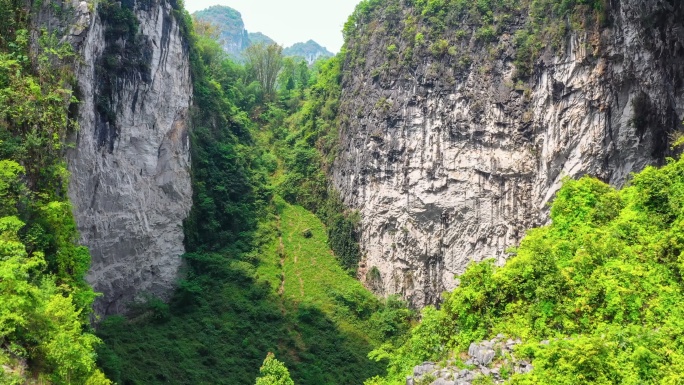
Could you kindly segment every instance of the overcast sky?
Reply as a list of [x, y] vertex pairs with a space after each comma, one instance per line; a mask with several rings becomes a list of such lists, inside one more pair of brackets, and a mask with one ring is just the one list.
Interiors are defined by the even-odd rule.
[[305, 42], [311, 38], [332, 52], [337, 53], [342, 46], [343, 40], [341, 31], [345, 22], [360, 0], [185, 0], [186, 9], [191, 13], [208, 7], [212, 5], [225, 5], [235, 9], [241, 13], [247, 30], [251, 32], [261, 32], [270, 37], [280, 44], [286, 47], [298, 42]]

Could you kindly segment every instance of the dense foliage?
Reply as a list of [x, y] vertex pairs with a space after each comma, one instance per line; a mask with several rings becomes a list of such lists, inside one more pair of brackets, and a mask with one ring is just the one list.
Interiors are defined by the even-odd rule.
[[[280, 195], [289, 202], [301, 205], [318, 215], [327, 226], [330, 246], [344, 267], [353, 275], [356, 271], [360, 257], [357, 229], [359, 218], [358, 213], [348, 210], [341, 201], [337, 192], [331, 188], [327, 178], [327, 172], [337, 151], [338, 135], [338, 111], [341, 92], [341, 57], [336, 57], [320, 63], [301, 106], [293, 105], [299, 108], [287, 110], [271, 105], [267, 115], [270, 134], [267, 137], [268, 144], [283, 162], [285, 172], [277, 178], [277, 188]], [[286, 100], [286, 107], [294, 104]]]
[[75, 129], [75, 123], [68, 113], [70, 105], [77, 102], [72, 93], [73, 74], [68, 69], [74, 58], [71, 46], [60, 43], [56, 35], [48, 31], [38, 31], [39, 37], [34, 49], [30, 49], [28, 24], [32, 15], [19, 1], [0, 0], [0, 158], [0, 299], [0, 382], [4, 384], [19, 384], [33, 378], [42, 383], [78, 384], [109, 384], [95, 365], [94, 347], [101, 341], [88, 331], [90, 307], [95, 295], [83, 279], [91, 261], [88, 250], [76, 244], [78, 235], [66, 193], [68, 174], [62, 157], [67, 135]]
[[257, 378], [256, 385], [294, 385], [294, 383], [290, 377], [289, 372], [285, 366], [279, 361], [275, 357], [272, 353], [268, 353], [268, 355], [260, 369], [260, 376]]
[[[580, 30], [594, 32], [609, 22], [607, 18], [610, 3], [606, 0], [475, 0], [363, 0], [344, 26], [348, 62], [354, 66], [364, 64], [370, 41], [375, 31], [392, 31], [385, 40], [387, 64], [380, 68], [376, 68], [377, 74], [389, 74], [393, 67], [402, 66], [415, 67], [422, 63], [422, 58], [432, 56], [448, 62], [461, 69], [468, 69], [473, 61], [472, 55], [482, 47], [487, 47], [489, 56], [506, 55], [506, 44], [501, 36], [512, 35], [515, 52], [516, 77], [523, 79], [531, 75], [535, 62], [546, 49], [557, 52], [565, 47], [568, 32]], [[515, 20], [524, 20], [521, 25]]]
[[650, 167], [635, 176], [628, 187], [619, 192], [595, 179], [567, 180], [557, 196], [551, 210], [552, 225], [530, 230], [505, 267], [496, 267], [490, 262], [474, 264], [460, 277], [461, 286], [446, 297], [441, 310], [429, 308], [423, 312], [423, 320], [403, 347], [376, 351], [375, 356], [391, 358], [390, 375], [386, 381], [369, 382], [400, 384], [411, 366], [424, 360], [446, 358], [466, 349], [471, 342], [489, 338], [498, 333], [521, 338], [525, 343], [517, 349], [516, 356], [531, 359], [534, 369], [530, 374], [513, 376], [512, 384], [674, 384], [684, 382], [684, 317], [684, 288], [682, 279], [684, 271], [684, 158], [658, 169]]
[[[265, 356], [271, 351], [290, 369], [291, 377], [297, 384], [361, 383], [366, 378], [383, 373], [383, 365], [368, 359], [367, 354], [383, 341], [402, 341], [414, 316], [398, 299], [378, 300], [342, 268], [329, 246], [353, 244], [354, 228], [347, 225], [337, 237], [328, 241], [329, 231], [318, 218], [304, 208], [289, 203], [305, 204], [321, 213], [329, 206], [327, 184], [320, 167], [323, 161], [315, 145], [318, 137], [333, 130], [319, 118], [322, 109], [330, 122], [335, 113], [324, 108], [329, 88], [339, 92], [338, 76], [326, 71], [311, 71], [305, 63], [281, 57], [283, 68], [278, 75], [276, 91], [268, 97], [251, 65], [239, 65], [226, 58], [211, 25], [188, 19], [184, 18], [191, 41], [191, 58], [194, 86], [192, 143], [194, 206], [185, 224], [187, 273], [169, 305], [151, 297], [146, 304], [140, 304], [128, 318], [114, 316], [104, 321], [98, 332], [107, 344], [99, 350], [101, 366], [110, 378], [120, 384], [193, 383], [254, 384]], [[310, 187], [314, 180], [318, 185], [314, 196]], [[306, 200], [296, 196], [296, 192], [306, 192]], [[344, 224], [345, 214], [336, 214]], [[277, 196], [284, 193], [290, 203]]]
[[254, 74], [256, 79], [259, 83], [267, 99], [271, 101], [275, 95], [278, 76], [283, 66], [282, 49], [283, 48], [274, 43], [269, 45], [263, 44], [258, 44], [252, 45], [244, 50], [244, 54], [246, 58], [248, 67]]

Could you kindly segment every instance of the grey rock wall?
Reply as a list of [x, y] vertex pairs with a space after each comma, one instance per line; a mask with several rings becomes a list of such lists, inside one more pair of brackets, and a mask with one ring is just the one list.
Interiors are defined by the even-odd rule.
[[253, 40], [273, 41], [270, 38], [262, 34], [250, 34], [246, 29], [240, 12], [230, 7], [221, 5], [214, 5], [196, 12], [192, 15], [202, 21], [208, 22], [216, 26], [220, 33], [219, 40], [224, 50], [232, 59], [240, 62], [244, 61], [243, 51], [252, 44]]
[[[387, 48], [401, 33], [378, 22], [369, 24], [363, 38], [370, 42], [361, 62], [345, 62], [341, 107], [340, 152], [332, 171], [333, 183], [348, 205], [361, 211], [361, 244], [363, 256], [359, 275], [361, 279], [375, 266], [380, 272], [380, 278], [366, 284], [381, 295], [399, 293], [416, 307], [439, 302], [441, 292], [457, 287], [456, 274], [462, 273], [470, 262], [494, 257], [501, 264], [507, 259], [506, 248], [516, 245], [528, 229], [548, 221], [548, 205], [564, 178], [590, 174], [618, 187], [626, 182], [631, 172], [662, 162], [668, 151], [668, 134], [680, 128], [684, 113], [684, 14], [680, 2], [625, 0], [613, 2], [611, 27], [571, 35], [565, 52], [548, 53], [538, 61], [532, 79], [521, 85], [515, 79], [513, 36], [516, 24], [487, 47], [472, 39], [468, 46], [458, 48], [459, 52], [468, 51], [473, 64], [464, 64], [449, 56], [424, 55], [415, 67], [387, 66]], [[407, 48], [407, 41], [398, 41], [399, 53]], [[489, 47], [497, 47], [498, 52], [493, 58]], [[353, 52], [355, 41], [346, 43]]]
[[[125, 48], [126, 41], [112, 42], [105, 38], [106, 24], [96, 8], [83, 2], [77, 5], [79, 22], [72, 36], [83, 58], [77, 72], [81, 102], [78, 113], [80, 129], [68, 154], [68, 167], [71, 173], [69, 193], [83, 244], [89, 247], [92, 257], [92, 267], [86, 279], [103, 296], [94, 303], [97, 314], [112, 314], [124, 312], [129, 302], [146, 293], [166, 298], [172, 290], [182, 264], [180, 257], [184, 252], [182, 223], [190, 209], [192, 202], [188, 129], [188, 114], [192, 92], [187, 46], [168, 0], [152, 0], [136, 6], [134, 12], [140, 23], [138, 41], [141, 45], [142, 69], [124, 68], [117, 74], [109, 74], [106, 82], [103, 78], [103, 52], [115, 42]], [[102, 113], [102, 105], [106, 105], [114, 117], [109, 119]], [[116, 60], [125, 59], [114, 54]]]

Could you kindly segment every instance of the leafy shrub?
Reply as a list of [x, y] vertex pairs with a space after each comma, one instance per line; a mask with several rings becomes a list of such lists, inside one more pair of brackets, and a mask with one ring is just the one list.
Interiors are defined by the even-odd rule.
[[679, 342], [684, 326], [682, 322], [684, 293], [681, 283], [683, 242], [684, 158], [660, 168], [649, 167], [635, 176], [628, 187], [618, 191], [595, 179], [566, 180], [557, 195], [551, 210], [552, 225], [530, 230], [505, 266], [496, 268], [491, 261], [473, 264], [460, 278], [461, 286], [448, 295], [440, 311], [428, 307], [423, 312], [423, 320], [401, 348], [391, 351], [381, 349], [374, 352], [374, 358], [390, 358], [388, 383], [399, 382], [410, 368], [424, 360], [436, 360], [467, 349], [471, 342], [488, 339], [500, 332], [526, 341], [515, 355], [531, 359], [534, 369], [530, 374], [512, 376], [513, 384], [602, 383], [676, 383], [682, 380], [684, 350]]
[[448, 41], [444, 39], [440, 39], [435, 42], [430, 46], [430, 50], [433, 55], [439, 57], [445, 55], [448, 51], [449, 46], [449, 42]]
[[281, 362], [277, 360], [273, 354], [269, 352], [260, 369], [260, 375], [256, 381], [256, 385], [295, 385], [291, 378], [288, 370]]
[[[387, 10], [403, 6], [406, 14], [402, 31], [395, 31], [399, 28], [393, 24], [388, 24], [389, 33], [402, 32], [396, 34], [413, 39], [414, 46], [421, 46], [426, 36], [434, 43], [429, 46], [429, 52], [437, 57], [441, 57], [449, 50], [442, 41], [449, 40], [468, 44], [465, 40], [474, 31], [474, 37], [485, 44], [495, 43], [501, 33], [513, 31], [516, 35], [515, 44], [516, 52], [516, 77], [523, 79], [529, 77], [537, 59], [544, 49], [562, 50], [565, 46], [568, 33], [606, 26], [608, 21], [609, 2], [605, 0], [569, 0], [565, 1], [543, 0], [480, 0], [476, 1], [464, 0], [417, 0], [411, 1], [391, 0], [383, 3], [376, 1], [365, 1], [360, 4], [345, 26], [344, 30], [346, 55], [351, 66], [357, 66], [367, 50], [370, 41], [367, 36], [376, 31], [374, 21], [382, 19]], [[511, 25], [516, 16], [524, 19], [523, 26]]]
[[77, 245], [78, 234], [67, 196], [68, 173], [62, 156], [68, 136], [76, 126], [68, 110], [77, 102], [72, 89], [74, 75], [70, 68], [76, 59], [72, 46], [60, 42], [55, 33], [36, 31], [35, 40], [30, 41], [29, 20], [33, 13], [22, 1], [0, 0], [0, 152], [0, 268], [0, 383], [21, 383], [30, 382], [111, 384], [96, 367], [94, 349], [101, 341], [88, 331], [91, 304], [96, 295], [83, 279], [90, 263], [90, 256], [86, 248]]

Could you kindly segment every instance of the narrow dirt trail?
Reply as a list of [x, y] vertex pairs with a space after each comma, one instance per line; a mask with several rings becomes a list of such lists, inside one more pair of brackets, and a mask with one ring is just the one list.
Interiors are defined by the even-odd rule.
[[279, 263], [281, 271], [280, 278], [280, 285], [278, 290], [278, 294], [281, 298], [284, 294], [285, 284], [285, 270], [284, 268], [286, 256], [285, 251], [282, 235], [281, 227], [281, 223], [280, 216], [277, 216], [277, 229], [279, 233], [279, 243], [277, 251], [277, 254], [280, 258]]
[[294, 263], [297, 264], [298, 262], [298, 256], [301, 252], [301, 244], [298, 244], [298, 248], [295, 254], [294, 255]]
[[303, 298], [304, 296], [304, 285], [302, 277], [301, 279], [301, 275], [298, 271], [297, 274], [299, 280], [300, 292], [300, 294]]

